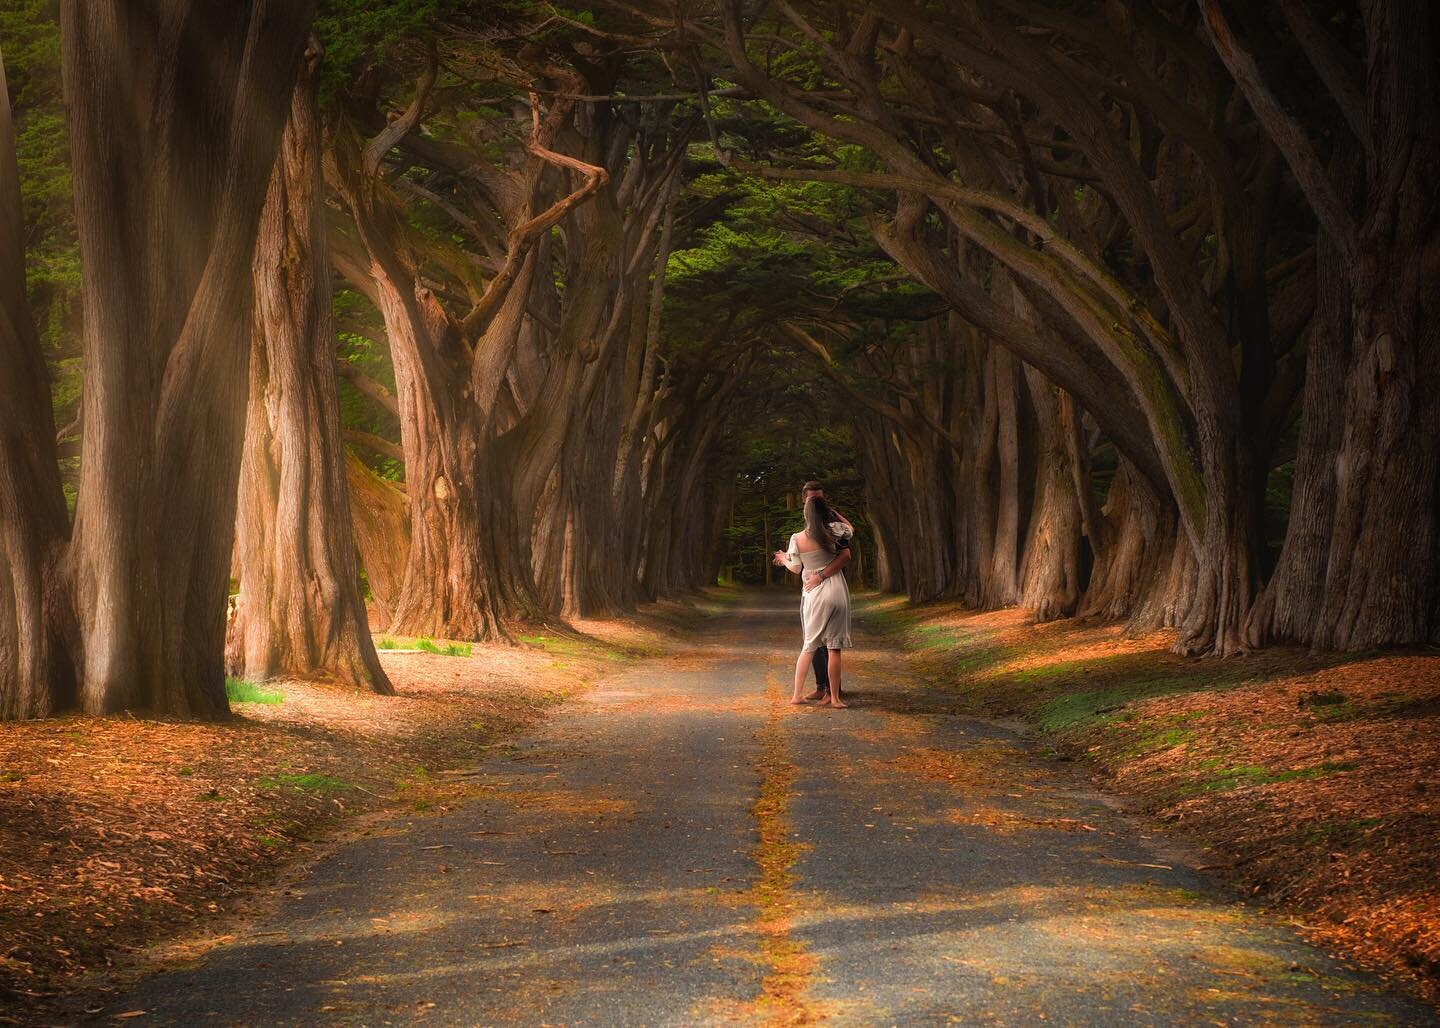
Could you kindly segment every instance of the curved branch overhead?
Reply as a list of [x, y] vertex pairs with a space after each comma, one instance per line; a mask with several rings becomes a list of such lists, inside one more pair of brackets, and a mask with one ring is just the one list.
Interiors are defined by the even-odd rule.
[[[710, 0], [677, 6], [598, 0], [571, 11], [535, 5], [389, 5], [353, 20], [314, 4], [246, 0], [212, 11], [213, 55], [186, 50], [196, 0], [175, 0], [173, 21], [104, 5], [61, 5], [73, 214], [31, 221], [8, 87], [0, 106], [0, 346], [13, 373], [0, 386], [0, 714], [141, 708], [223, 717], [224, 606], [233, 569], [253, 579], [231, 658], [378, 683], [343, 534], [360, 534], [382, 580], [384, 628], [405, 634], [510, 641], [526, 619], [617, 611], [726, 577], [769, 581], [758, 540], [794, 508], [796, 482], [827, 475], [859, 517], [874, 582], [916, 598], [1024, 605], [1040, 620], [1094, 611], [1171, 632], [1180, 653], [1230, 655], [1277, 641], [1353, 649], [1440, 641], [1440, 372], [1437, 13], [1422, 0], [1209, 0], [1061, 5], [1032, 0]], [[309, 642], [269, 540], [299, 538], [301, 510], [322, 554], [308, 602], [346, 611], [347, 655]], [[26, 267], [26, 232], [53, 233], [69, 224], [70, 265], [49, 247], [39, 278]], [[347, 522], [317, 509], [347, 505], [347, 487], [377, 504]], [[123, 101], [136, 88], [155, 101], [143, 124]], [[230, 562], [238, 494], [246, 559]]]

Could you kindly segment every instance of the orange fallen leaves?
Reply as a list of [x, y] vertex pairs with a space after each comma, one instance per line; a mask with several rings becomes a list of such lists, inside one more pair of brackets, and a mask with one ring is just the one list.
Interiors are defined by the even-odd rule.
[[[1290, 913], [1311, 936], [1374, 968], [1407, 976], [1433, 1002], [1440, 1001], [1440, 655], [1430, 652], [1382, 655], [1317, 655], [1281, 647], [1226, 661], [1184, 659], [1169, 652], [1170, 632], [1127, 638], [1118, 627], [1070, 622], [1031, 626], [1017, 610], [976, 614], [942, 602], [903, 616], [918, 672], [952, 692], [961, 708], [987, 714], [1020, 715], [1051, 725], [1050, 741], [1068, 758], [1094, 762], [1115, 790], [1141, 798], [1150, 811], [1219, 854], [1213, 865], [1254, 895]], [[966, 772], [930, 761], [927, 772]]]
[[433, 778], [422, 770], [477, 762], [491, 743], [533, 724], [552, 705], [555, 688], [574, 689], [576, 676], [596, 669], [581, 659], [559, 672], [545, 653], [478, 647], [470, 660], [424, 654], [382, 657], [400, 695], [381, 697], [309, 684], [279, 683], [285, 702], [275, 706], [243, 705], [231, 721], [219, 724], [69, 717], [0, 725], [0, 999], [28, 1009], [92, 970], [110, 968], [128, 951], [233, 905], [247, 886], [308, 851], [307, 842], [344, 817], [396, 802], [437, 805], [468, 784]]

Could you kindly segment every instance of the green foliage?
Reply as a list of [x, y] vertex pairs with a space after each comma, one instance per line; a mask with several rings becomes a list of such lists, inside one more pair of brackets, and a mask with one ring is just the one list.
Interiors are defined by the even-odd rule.
[[277, 705], [283, 703], [284, 695], [279, 691], [265, 689], [252, 683], [231, 677], [226, 677], [226, 695], [231, 704], [246, 703], [269, 705]]
[[552, 654], [573, 656], [582, 653], [581, 647], [576, 641], [540, 634], [533, 635], [521, 635], [520, 640], [528, 645], [541, 649]]
[[[1038, 711], [1037, 720], [1042, 730], [1048, 734], [1091, 727], [1102, 722], [1118, 720], [1123, 714], [1124, 706], [1133, 701], [1190, 690], [1193, 686], [1191, 679], [1183, 675], [1176, 675], [1126, 681], [1110, 690], [1066, 692], [1056, 697]], [[1064, 666], [1045, 668], [1048, 676], [1068, 671]]]
[[472, 652], [472, 646], [468, 643], [438, 643], [428, 638], [418, 638], [415, 643], [416, 648], [423, 651], [440, 655], [469, 658]]
[[377, 650], [415, 650], [447, 656], [469, 658], [472, 653], [472, 644], [464, 642], [441, 642], [425, 637], [410, 639], [385, 636], [375, 641]]
[[73, 417], [80, 390], [79, 329], [80, 264], [73, 206], [73, 190], [62, 91], [57, 0], [11, 0], [0, 6], [0, 46], [3, 50], [5, 76], [15, 117], [17, 159], [20, 172], [29, 300], [51, 367], [57, 423], [64, 425]]
[[393, 55], [396, 50], [414, 45], [415, 41], [432, 38], [442, 17], [457, 6], [455, 0], [324, 0], [314, 22], [314, 31], [325, 52], [322, 91], [332, 94], [373, 65]]
[[1256, 766], [1239, 766], [1226, 769], [1208, 780], [1191, 787], [1188, 791], [1197, 792], [1227, 791], [1242, 787], [1315, 779], [1355, 769], [1357, 764], [1345, 762], [1326, 762], [1316, 766], [1278, 771]]

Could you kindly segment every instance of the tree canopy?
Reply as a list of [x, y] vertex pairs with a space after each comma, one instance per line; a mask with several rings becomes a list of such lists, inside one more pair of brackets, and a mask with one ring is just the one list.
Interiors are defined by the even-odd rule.
[[[1352, 649], [1440, 640], [1440, 363], [1433, 283], [1437, 251], [1436, 12], [1419, 0], [865, 2], [698, 0], [668, 4], [248, 0], [206, 26], [202, 5], [173, 0], [168, 19], [108, 21], [85, 4], [24, 0], [0, 11], [7, 112], [0, 163], [18, 231], [5, 237], [4, 393], [0, 709], [12, 717], [68, 706], [222, 715], [222, 665], [325, 675], [376, 688], [366, 609], [396, 633], [505, 640], [518, 619], [622, 609], [728, 577], [769, 581], [764, 552], [797, 524], [799, 483], [820, 476], [861, 525], [859, 572], [877, 588], [989, 607], [1023, 605], [1040, 620], [1081, 615], [1175, 629], [1182, 652], [1226, 655], [1279, 641]], [[308, 541], [281, 561], [273, 539]], [[177, 545], [159, 526], [194, 525]], [[349, 609], [344, 628], [318, 610]]]

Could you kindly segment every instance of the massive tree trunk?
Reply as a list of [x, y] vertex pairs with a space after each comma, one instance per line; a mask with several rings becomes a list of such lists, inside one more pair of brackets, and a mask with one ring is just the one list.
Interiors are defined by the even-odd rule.
[[[468, 347], [459, 339], [458, 328], [429, 290], [421, 286], [392, 211], [384, 203], [374, 179], [347, 165], [336, 172], [369, 256], [369, 266], [347, 272], [352, 283], [369, 292], [383, 316], [395, 370], [397, 415], [405, 458], [410, 548], [386, 630], [412, 635], [465, 639], [507, 638], [504, 621], [517, 615], [533, 615], [541, 608], [531, 579], [529, 526], [520, 526], [512, 493], [515, 455], [488, 429], [493, 411], [477, 407]], [[508, 337], [516, 335], [535, 267], [533, 254], [519, 271], [512, 291], [495, 315], [490, 332]]]
[[[512, 478], [515, 455], [505, 446], [481, 440], [475, 420], [458, 410], [449, 423], [441, 423], [426, 402], [405, 399], [413, 390], [402, 388], [402, 435], [407, 441], [406, 473], [410, 511], [411, 550], [389, 630], [396, 632], [464, 639], [507, 639], [506, 622], [517, 617], [535, 617], [543, 610], [532, 579], [530, 527], [521, 523]], [[397, 359], [397, 382], [402, 381], [401, 360]], [[443, 408], [454, 411], [454, 397]]]
[[[1318, 254], [1322, 284], [1338, 295], [1322, 296], [1307, 392], [1292, 530], [1276, 577], [1248, 626], [1253, 638], [1294, 638], [1320, 648], [1352, 649], [1431, 642], [1440, 637], [1440, 302], [1434, 284], [1440, 261], [1440, 200], [1433, 187], [1440, 163], [1440, 116], [1433, 99], [1439, 85], [1440, 13], [1424, 0], [1367, 0], [1359, 6], [1365, 28], [1364, 81], [1348, 82], [1344, 63], [1316, 65], [1366, 155], [1358, 206], [1343, 168], [1328, 176], [1301, 130], [1268, 89], [1259, 66], [1234, 36], [1218, 4], [1201, 3], [1214, 44], [1300, 183], [1327, 239]], [[1303, 4], [1286, 13], [1303, 21]]]
[[246, 438], [241, 471], [236, 551], [240, 593], [229, 635], [227, 661], [231, 671], [252, 680], [286, 677], [328, 680], [387, 694], [393, 691], [376, 655], [360, 590], [339, 416], [330, 271], [325, 235], [316, 96], [320, 55], [313, 47], [295, 87], [290, 116], [260, 222], [254, 265], [255, 307]]
[[219, 5], [173, 0], [160, 4], [67, 0], [62, 5], [62, 47], [84, 292], [85, 425], [71, 564], [83, 645], [82, 708], [91, 714], [133, 709], [211, 718], [227, 714], [223, 667], [226, 600], [233, 539], [251, 324], [251, 267], [257, 226], [315, 0], [256, 0]]
[[1168, 498], [1157, 495], [1150, 483], [1122, 458], [1112, 481], [1097, 534], [1103, 536], [1103, 544], [1094, 545], [1096, 557], [1078, 615], [1109, 620], [1128, 619], [1127, 628], [1136, 632], [1177, 625], [1167, 592], [1176, 547], [1189, 545], [1178, 534], [1176, 514]]
[[993, 534], [988, 533], [990, 559], [982, 573], [981, 606], [989, 610], [1015, 605], [1020, 600], [1020, 536], [1018, 372], [1020, 364], [1009, 352], [997, 348], [992, 350], [988, 376], [987, 404], [994, 412], [994, 439], [981, 441], [985, 448], [977, 488], [988, 490], [993, 496]]
[[882, 418], [874, 414], [861, 414], [854, 423], [858, 466], [865, 483], [866, 511], [875, 545], [873, 580], [875, 588], [882, 592], [897, 593], [906, 591], [907, 585], [901, 539], [905, 528], [897, 503], [903, 487], [894, 474], [895, 464], [887, 443], [888, 427]]
[[1431, 642], [1440, 638], [1440, 407], [1440, 203], [1434, 180], [1440, 165], [1440, 113], [1434, 101], [1440, 86], [1440, 12], [1421, 0], [1366, 2], [1368, 112], [1372, 144], [1366, 171], [1365, 218], [1359, 223], [1348, 268], [1352, 292], [1352, 336], [1345, 392], [1345, 425], [1337, 461], [1336, 514], [1331, 538], [1325, 601], [1310, 641], [1319, 648], [1352, 649]]
[[352, 521], [359, 557], [370, 588], [377, 624], [389, 625], [403, 580], [409, 545], [409, 521], [407, 496], [396, 484], [378, 476], [351, 452], [344, 455]]
[[[507, 621], [543, 614], [532, 562], [532, 527], [573, 417], [583, 417], [624, 318], [616, 291], [622, 239], [617, 186], [591, 199], [611, 181], [610, 169], [598, 161], [625, 159], [629, 128], [558, 99], [543, 116], [535, 109], [524, 168], [494, 172], [484, 190], [494, 201], [482, 216], [503, 234], [493, 242], [505, 258], [467, 315], [455, 317], [420, 277], [421, 247], [384, 183], [384, 158], [417, 127], [437, 72], [432, 61], [409, 108], [364, 146], [343, 132], [330, 173], [356, 224], [365, 258], [347, 259], [343, 273], [375, 302], [385, 322], [395, 371], [397, 409], [404, 452], [411, 526], [409, 559], [390, 627], [392, 631], [473, 639], [508, 638]], [[565, 289], [555, 289], [551, 228], [564, 221]], [[582, 146], [590, 163], [550, 149], [560, 134]], [[606, 314], [615, 310], [610, 329], [602, 330]], [[573, 175], [581, 183], [567, 194]]]
[[1070, 616], [1075, 610], [1081, 593], [1080, 538], [1081, 518], [1061, 415], [1061, 402], [1056, 389], [1031, 367], [1024, 366], [1024, 374], [1036, 419], [1036, 440], [1034, 498], [1027, 527], [1019, 604], [1029, 609], [1036, 620], [1042, 622]]
[[24, 231], [14, 133], [3, 64], [0, 60], [0, 366], [5, 370], [0, 376], [0, 719], [41, 717], [74, 704], [76, 677], [73, 648], [73, 616], [62, 564], [69, 523], [56, 462], [55, 427], [44, 357], [25, 294]]
[[[1332, 527], [1336, 513], [1337, 462], [1345, 421], [1345, 374], [1352, 338], [1351, 295], [1342, 253], [1334, 242], [1322, 234], [1316, 243], [1316, 306], [1309, 333], [1301, 420], [1290, 506], [1282, 548], [1273, 575], [1247, 617], [1247, 642], [1258, 647], [1277, 640], [1310, 642], [1325, 600]], [[1334, 177], [1347, 194], [1359, 183], [1358, 155], [1341, 157]]]

